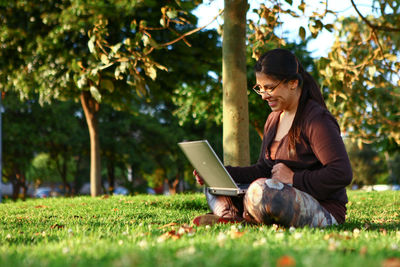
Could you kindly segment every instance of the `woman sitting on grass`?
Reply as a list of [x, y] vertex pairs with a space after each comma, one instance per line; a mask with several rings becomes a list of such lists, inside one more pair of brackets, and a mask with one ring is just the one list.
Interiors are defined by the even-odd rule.
[[[217, 196], [210, 194], [206, 189], [206, 197], [210, 208], [213, 214], [202, 215], [194, 219], [194, 223], [199, 225], [223, 222], [247, 221], [252, 223], [277, 224], [298, 227], [306, 226], [315, 227], [325, 227], [331, 225], [340, 224], [345, 221], [347, 196], [345, 187], [350, 184], [352, 177], [352, 170], [344, 144], [341, 137], [338, 123], [327, 109], [319, 87], [310, 74], [306, 72], [294, 54], [284, 49], [273, 49], [260, 57], [255, 67], [257, 83], [253, 89], [263, 100], [267, 101], [272, 111], [265, 124], [264, 133], [260, 156], [256, 164], [246, 167], [238, 167], [226, 166], [228, 171], [237, 183], [250, 184], [247, 193], [242, 197]], [[203, 185], [203, 181], [198, 173], [194, 171], [197, 182]]]

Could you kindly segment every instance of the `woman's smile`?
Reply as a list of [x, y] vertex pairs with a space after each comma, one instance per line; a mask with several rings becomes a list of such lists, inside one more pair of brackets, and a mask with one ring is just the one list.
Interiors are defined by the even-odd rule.
[[273, 108], [277, 106], [278, 104], [278, 100], [276, 99], [268, 99], [267, 101], [270, 107]]

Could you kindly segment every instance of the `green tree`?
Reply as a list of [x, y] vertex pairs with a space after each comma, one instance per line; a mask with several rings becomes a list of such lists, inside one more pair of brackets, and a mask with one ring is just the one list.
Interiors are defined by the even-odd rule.
[[376, 184], [377, 182], [382, 183], [386, 183], [387, 174], [387, 170], [384, 158], [378, 153], [376, 148], [371, 145], [364, 145], [361, 147], [356, 143], [352, 142], [348, 138], [346, 141], [346, 147], [352, 167], [353, 172], [353, 176], [352, 185], [354, 184], [359, 186]]
[[[63, 184], [65, 195], [72, 195], [72, 189], [70, 184], [73, 180], [73, 175], [75, 171], [76, 163], [75, 165], [74, 159], [70, 158], [68, 162], [64, 162], [66, 159], [59, 156], [56, 158], [52, 157], [49, 153], [42, 152], [34, 156], [29, 167], [27, 171], [27, 180], [34, 184], [36, 188], [36, 186], [40, 186], [44, 184], [58, 184], [61, 176]], [[60, 171], [60, 166], [62, 168]]]
[[22, 103], [14, 92], [8, 92], [4, 98], [3, 103], [4, 112], [3, 115], [3, 124], [8, 126], [3, 127], [3, 158], [4, 164], [2, 176], [5, 180], [12, 183], [13, 187], [13, 193], [12, 198], [16, 201], [22, 189], [22, 198], [25, 199], [27, 192], [27, 171], [41, 137], [37, 130], [38, 122], [33, 115], [39, 106], [33, 101]]
[[[66, 193], [71, 193], [71, 187], [70, 182], [73, 180], [78, 167], [79, 158], [84, 156], [85, 148], [89, 141], [82, 126], [83, 119], [79, 113], [81, 112], [79, 106], [75, 103], [67, 101], [62, 102], [58, 101], [54, 101], [51, 105], [47, 104], [40, 106], [38, 103], [38, 98], [32, 98], [29, 100], [20, 100], [13, 91], [7, 93], [4, 99], [4, 143], [5, 167], [4, 171], [5, 177], [13, 183], [15, 188], [14, 192], [19, 192], [18, 187], [26, 188], [26, 182], [49, 182], [62, 181], [64, 185]], [[15, 198], [19, 193], [14, 193]]]
[[0, 55], [11, 60], [1, 63], [1, 90], [18, 90], [23, 97], [29, 97], [32, 90], [39, 94], [40, 103], [55, 99], [79, 99], [82, 105], [90, 133], [91, 147], [91, 191], [93, 196], [98, 195], [100, 191], [100, 151], [98, 129], [98, 115], [101, 100], [118, 109], [130, 109], [130, 104], [137, 92], [141, 95], [145, 95], [149, 89], [146, 85], [148, 77], [153, 80], [157, 77], [156, 69], [166, 69], [151, 59], [150, 54], [154, 49], [169, 45], [173, 42], [158, 44], [153, 37], [158, 33], [149, 33], [153, 30], [166, 30], [157, 34], [165, 41], [185, 38], [176, 33], [186, 29], [185, 23], [195, 18], [188, 12], [198, 4], [192, 1], [180, 1], [170, 2], [165, 6], [156, 1], [72, 1], [68, 0], [58, 1], [34, 1], [28, 2], [20, 0], [9, 2], [2, 2], [0, 8], [0, 18], [3, 26], [0, 33], [1, 46]]
[[78, 169], [77, 165], [80, 159], [83, 155], [89, 142], [84, 126], [84, 121], [79, 104], [69, 101], [54, 101], [50, 104], [45, 104], [35, 110], [34, 116], [36, 120], [41, 122], [36, 126], [36, 130], [40, 134], [41, 138], [37, 145], [38, 152], [42, 152], [49, 156], [48, 161], [55, 171], [57, 175], [50, 180], [61, 180], [66, 194], [73, 194], [71, 184]]
[[399, 11], [400, 1], [374, 1], [378, 6], [374, 11], [375, 16], [364, 17], [359, 11], [355, 3], [351, 1], [355, 10], [359, 13], [359, 17], [338, 18], [337, 25], [336, 39], [327, 57], [320, 58], [319, 67], [325, 89], [330, 96], [328, 104], [339, 119], [342, 129], [346, 129], [346, 135], [360, 142], [369, 143], [379, 143], [385, 150], [392, 151], [398, 150], [400, 143], [400, 121], [399, 117], [400, 87], [400, 68], [399, 55], [400, 39], [398, 34], [400, 17]]

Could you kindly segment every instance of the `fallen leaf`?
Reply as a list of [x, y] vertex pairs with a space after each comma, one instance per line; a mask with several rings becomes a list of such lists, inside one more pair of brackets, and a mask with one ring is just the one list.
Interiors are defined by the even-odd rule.
[[383, 228], [380, 228], [380, 231], [385, 237], [387, 233], [387, 230]]
[[[325, 240], [331, 240], [335, 239], [338, 240], [342, 239], [343, 240], [347, 240], [351, 239], [350, 233], [348, 232], [344, 232], [343, 234], [339, 234], [333, 233], [329, 234], [325, 234], [324, 239]], [[353, 234], [353, 235], [357, 236], [359, 235], [359, 231], [360, 230], [356, 229]]]
[[35, 206], [35, 208], [47, 208], [47, 206], [43, 205], [39, 205]]
[[400, 265], [400, 258], [390, 258], [385, 260], [384, 260], [382, 264], [382, 267], [399, 267]]
[[239, 238], [243, 236], [244, 234], [244, 232], [234, 231], [230, 231], [230, 237], [233, 239]]
[[168, 232], [167, 232], [163, 234], [157, 238], [157, 242], [163, 242], [168, 239], [176, 240], [180, 238], [181, 236], [178, 234], [177, 234], [175, 230], [173, 230]]
[[195, 229], [187, 224], [183, 224], [183, 226], [182, 224], [178, 231], [178, 233], [180, 233], [185, 234], [183, 233], [190, 234], [194, 234], [195, 230]]
[[100, 198], [105, 199], [107, 199], [111, 196], [107, 195], [104, 195]]
[[158, 227], [158, 229], [162, 229], [168, 227], [178, 225], [178, 223], [177, 223], [171, 222], [173, 223], [169, 223], [165, 225]]
[[64, 228], [64, 225], [55, 224], [51, 226], [51, 229], [60, 229]]
[[280, 257], [277, 262], [277, 266], [279, 267], [283, 267], [296, 266], [296, 261], [291, 256], [285, 255], [281, 257]]
[[362, 246], [360, 249], [360, 253], [359, 251], [360, 255], [366, 255], [368, 251], [367, 247], [366, 246]]

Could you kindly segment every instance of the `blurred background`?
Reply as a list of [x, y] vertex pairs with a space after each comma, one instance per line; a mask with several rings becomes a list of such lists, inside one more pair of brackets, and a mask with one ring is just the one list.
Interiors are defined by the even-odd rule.
[[[170, 194], [201, 191], [192, 176], [193, 169], [177, 145], [180, 141], [207, 139], [222, 159], [222, 32], [223, 18], [217, 14], [223, 7], [223, 1], [123, 1], [83, 3], [79, 1], [17, 1], [1, 4], [0, 17], [3, 26], [0, 31], [0, 73], [2, 141], [2, 159], [1, 194], [3, 198], [11, 198], [71, 196], [90, 194], [91, 140], [90, 130], [96, 129], [99, 151], [101, 186], [101, 194]], [[312, 1], [251, 1], [248, 12], [247, 71], [248, 89], [255, 83], [253, 68], [257, 55], [273, 48], [282, 47], [292, 50], [320, 84], [329, 109], [339, 121], [354, 173], [354, 179], [349, 189], [378, 190], [399, 190], [400, 178], [399, 47], [400, 39], [394, 28], [399, 26], [398, 1], [372, 1], [357, 1], [357, 7], [348, 1], [336, 1], [335, 6], [322, 2], [317, 4]], [[270, 111], [266, 104], [248, 90], [250, 151], [252, 164], [258, 159], [264, 123]], [[212, 21], [217, 16], [213, 23], [175, 42], [171, 41]], [[94, 125], [88, 125], [88, 117], [95, 117]], [[369, 27], [364, 19], [371, 21], [373, 27]]]

